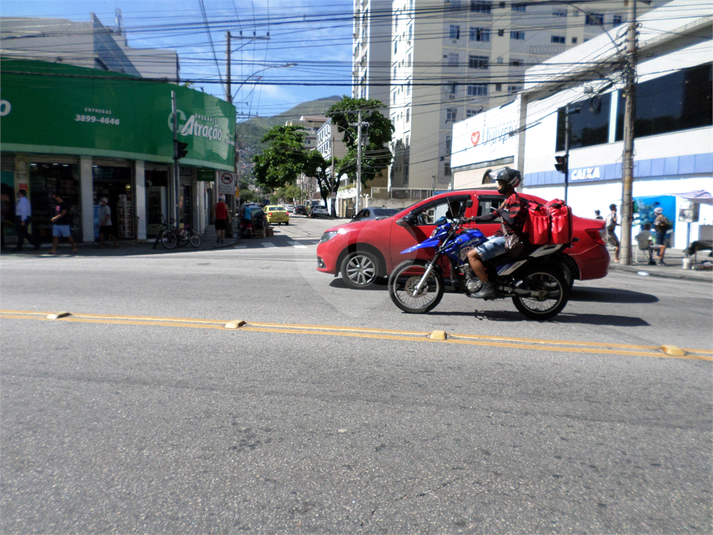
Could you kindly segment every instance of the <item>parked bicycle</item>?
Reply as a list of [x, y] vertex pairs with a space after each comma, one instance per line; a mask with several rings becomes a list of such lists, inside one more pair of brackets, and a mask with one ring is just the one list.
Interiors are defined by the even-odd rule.
[[201, 238], [197, 231], [190, 227], [189, 223], [184, 223], [182, 228], [178, 229], [175, 225], [175, 220], [171, 219], [170, 223], [163, 223], [153, 247], [159, 242], [167, 249], [172, 249], [184, 246], [189, 243], [196, 249], [201, 245]]

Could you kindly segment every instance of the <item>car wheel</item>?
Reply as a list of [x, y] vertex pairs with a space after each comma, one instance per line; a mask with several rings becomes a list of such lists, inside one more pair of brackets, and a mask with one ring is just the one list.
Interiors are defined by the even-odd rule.
[[377, 279], [378, 275], [378, 260], [374, 254], [364, 251], [356, 251], [347, 255], [341, 263], [340, 270], [342, 278], [346, 285], [355, 289], [363, 289], [371, 287]]

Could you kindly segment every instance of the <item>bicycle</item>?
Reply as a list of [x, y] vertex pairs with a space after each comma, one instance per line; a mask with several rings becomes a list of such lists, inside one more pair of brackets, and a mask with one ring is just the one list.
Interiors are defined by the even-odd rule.
[[181, 247], [189, 243], [195, 248], [201, 247], [201, 238], [197, 231], [193, 229], [186, 222], [181, 229], [177, 229], [175, 225], [175, 220], [171, 218], [170, 222], [164, 221], [157, 235], [154, 247], [160, 242], [166, 249], [173, 249], [177, 247]]
[[201, 243], [201, 237], [195, 229], [192, 229], [188, 223], [184, 223], [184, 225], [181, 229], [177, 229], [173, 224], [176, 220], [171, 220], [172, 225], [161, 231], [160, 240], [166, 249], [173, 249], [177, 247], [181, 247], [189, 243], [195, 248], [199, 247]]

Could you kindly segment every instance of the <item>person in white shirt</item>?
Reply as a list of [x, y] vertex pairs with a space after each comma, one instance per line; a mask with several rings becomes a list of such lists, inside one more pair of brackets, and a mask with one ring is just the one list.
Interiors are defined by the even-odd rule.
[[21, 251], [24, 244], [25, 239], [33, 245], [37, 251], [40, 246], [40, 242], [36, 240], [32, 235], [28, 233], [29, 228], [28, 228], [31, 221], [31, 205], [27, 198], [26, 190], [20, 189], [18, 192], [18, 200], [15, 211], [16, 217], [16, 231], [18, 240], [17, 245], [17, 252]]

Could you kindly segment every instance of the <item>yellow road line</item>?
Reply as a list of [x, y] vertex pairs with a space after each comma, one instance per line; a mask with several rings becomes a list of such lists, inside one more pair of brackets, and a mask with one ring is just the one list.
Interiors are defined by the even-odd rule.
[[[431, 332], [421, 331], [407, 331], [338, 326], [287, 324], [256, 322], [246, 324], [236, 330], [250, 332], [264, 332], [286, 334], [303, 334], [375, 339], [399, 341], [438, 343], [536, 350], [541, 351], [620, 355], [665, 358], [676, 358], [713, 361], [713, 350], [703, 349], [685, 349], [686, 355], [669, 355], [661, 351], [661, 346], [651, 346], [597, 342], [569, 341], [449, 333], [447, 340], [432, 340], [428, 336]], [[132, 316], [78, 313], [56, 320], [46, 319], [52, 312], [0, 310], [0, 318], [17, 319], [32, 319], [44, 321], [173, 327], [181, 327], [226, 330], [226, 320], [220, 320], [141, 316]]]

